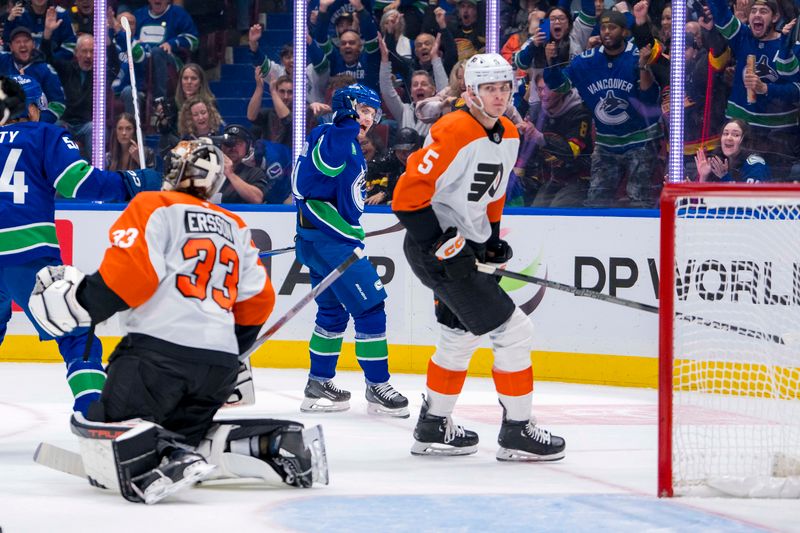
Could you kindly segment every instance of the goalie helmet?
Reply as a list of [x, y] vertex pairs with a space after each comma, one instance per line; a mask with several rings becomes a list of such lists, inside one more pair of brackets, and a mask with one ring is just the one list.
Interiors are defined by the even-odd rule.
[[162, 190], [174, 190], [188, 193], [194, 196], [208, 200], [218, 193], [225, 181], [224, 168], [224, 158], [222, 152], [208, 138], [188, 141], [181, 141], [168, 153], [165, 162], [164, 179]]
[[27, 113], [26, 93], [19, 83], [14, 79], [0, 75], [0, 125], [4, 125], [11, 119], [26, 115]]
[[476, 54], [467, 60], [464, 70], [464, 81], [466, 86], [472, 89], [474, 94], [478, 95], [479, 86], [486, 83], [500, 82], [507, 81], [513, 84], [514, 78], [514, 72], [511, 66], [505, 58], [499, 54], [495, 53], [487, 53], [483, 54]]

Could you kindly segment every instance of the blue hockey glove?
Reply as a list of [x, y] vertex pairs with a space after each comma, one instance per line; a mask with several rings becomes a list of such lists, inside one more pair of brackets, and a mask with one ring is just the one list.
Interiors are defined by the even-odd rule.
[[356, 110], [357, 101], [354, 97], [345, 91], [340, 90], [335, 93], [332, 98], [332, 102], [331, 106], [334, 111], [333, 118], [333, 123], [338, 123], [349, 117], [358, 120], [358, 114]]
[[137, 193], [144, 191], [154, 191], [161, 190], [162, 182], [162, 178], [161, 174], [151, 169], [137, 169], [120, 172], [124, 184], [129, 197], [128, 199], [132, 199]]
[[445, 276], [451, 280], [458, 280], [466, 278], [472, 273], [476, 271], [476, 257], [472, 249], [454, 226], [445, 231], [433, 245], [432, 251], [443, 267]]

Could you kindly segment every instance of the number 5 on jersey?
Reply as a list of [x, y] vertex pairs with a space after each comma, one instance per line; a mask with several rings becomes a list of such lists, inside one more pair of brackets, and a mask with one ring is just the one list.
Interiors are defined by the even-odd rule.
[[423, 174], [428, 174], [432, 169], [434, 164], [434, 160], [438, 159], [439, 155], [436, 151], [432, 149], [428, 149], [426, 153], [424, 154], [422, 163], [418, 164], [418, 171]]
[[184, 259], [199, 259], [190, 275], [180, 274], [176, 276], [176, 287], [186, 298], [195, 298], [202, 301], [207, 298], [212, 271], [218, 263], [226, 268], [226, 272], [223, 282], [223, 288], [211, 286], [211, 297], [223, 310], [231, 311], [236, 301], [238, 292], [239, 270], [239, 258], [235, 250], [227, 245], [223, 245], [217, 257], [217, 249], [213, 241], [208, 238], [193, 238], [186, 241], [182, 248]]

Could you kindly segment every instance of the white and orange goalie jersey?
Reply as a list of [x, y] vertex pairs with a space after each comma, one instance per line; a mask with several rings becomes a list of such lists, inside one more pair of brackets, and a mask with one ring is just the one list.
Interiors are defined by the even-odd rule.
[[[400, 178], [393, 194], [392, 208], [417, 242], [424, 247], [434, 242], [441, 232], [453, 226], [468, 240], [478, 243], [485, 243], [492, 234], [491, 224], [500, 222], [510, 173], [516, 161], [519, 145], [519, 135], [515, 126], [505, 117], [501, 117], [492, 130], [488, 131], [465, 109], [452, 112], [439, 119], [431, 129], [423, 147], [409, 157], [405, 172]], [[438, 227], [432, 227], [431, 210], [438, 222]], [[410, 216], [412, 212], [423, 216]]]
[[147, 192], [136, 196], [109, 230], [111, 245], [106, 252], [97, 274], [87, 277], [95, 295], [108, 294], [106, 287], [121, 301], [109, 302], [103, 316], [129, 307], [120, 319], [128, 335], [154, 342], [163, 350], [201, 359], [213, 359], [215, 354], [239, 354], [250, 345], [273, 309], [275, 298], [274, 291], [265, 269], [251, 240], [250, 231], [239, 217], [223, 208], [181, 192]]

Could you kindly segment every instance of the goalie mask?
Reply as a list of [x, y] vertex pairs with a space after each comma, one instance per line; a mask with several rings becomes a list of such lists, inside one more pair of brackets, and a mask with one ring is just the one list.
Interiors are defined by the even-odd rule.
[[174, 190], [188, 193], [199, 198], [209, 200], [219, 192], [225, 180], [224, 169], [224, 158], [222, 152], [207, 139], [181, 141], [168, 153], [165, 162], [164, 179], [162, 190]]

